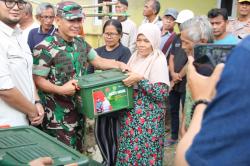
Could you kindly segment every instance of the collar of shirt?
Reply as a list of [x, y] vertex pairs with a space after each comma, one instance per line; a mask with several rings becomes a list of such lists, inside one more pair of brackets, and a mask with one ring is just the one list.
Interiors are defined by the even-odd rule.
[[118, 20], [121, 22], [125, 22], [127, 20], [127, 16], [126, 18], [125, 16], [123, 20]]
[[73, 47], [75, 42], [75, 38], [72, 38], [74, 39], [70, 42], [67, 41], [62, 38], [58, 32], [55, 32], [55, 36], [57, 37], [59, 44], [59, 46], [68, 46]]
[[[153, 21], [151, 23], [155, 24], [156, 23], [159, 21], [160, 21], [160, 17], [157, 15]], [[145, 17], [145, 23], [150, 23], [147, 17]]]
[[22, 33], [20, 32], [22, 32], [20, 28], [16, 27], [17, 28], [12, 28], [7, 25], [1, 21], [0, 22], [0, 30], [4, 33], [9, 36], [12, 36], [17, 35]]
[[237, 24], [245, 25], [250, 24], [250, 17], [248, 20], [244, 21], [240, 21], [239, 18], [236, 18], [228, 20], [230, 21], [230, 23], [238, 25]]
[[170, 36], [173, 32], [174, 34], [174, 31], [170, 32], [171, 31], [166, 31], [168, 32], [164, 32], [166, 33], [162, 35], [162, 37], [167, 35]]
[[41, 29], [41, 25], [38, 29], [38, 33], [41, 34], [46, 34], [53, 35], [56, 30], [55, 26], [53, 24], [52, 26], [48, 32], [47, 33], [43, 33]]

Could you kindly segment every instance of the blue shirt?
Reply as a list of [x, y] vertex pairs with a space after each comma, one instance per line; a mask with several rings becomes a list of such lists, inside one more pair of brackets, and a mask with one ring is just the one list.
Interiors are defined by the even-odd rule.
[[235, 36], [231, 34], [227, 34], [227, 36], [226, 36], [222, 39], [218, 40], [214, 40], [214, 44], [238, 44], [239, 43], [239, 39], [235, 37]]
[[248, 37], [232, 50], [220, 79], [217, 85], [217, 94], [214, 100], [209, 105], [205, 111], [201, 129], [194, 139], [192, 144], [186, 154], [186, 159], [189, 164], [193, 166], [214, 165], [224, 165], [228, 166], [233, 165], [238, 165], [242, 166], [250, 164], [250, 127], [249, 123], [250, 119], [250, 70], [249, 66], [250, 58], [250, 37]]
[[53, 25], [50, 30], [46, 33], [43, 33], [41, 29], [41, 25], [39, 28], [35, 28], [30, 31], [28, 37], [28, 44], [30, 48], [30, 49], [33, 53], [33, 48], [42, 41], [48, 36], [50, 36], [54, 35], [54, 34], [56, 30], [57, 29], [53, 26], [55, 25]]
[[161, 36], [161, 39], [160, 50], [162, 50], [165, 44], [171, 35], [173, 33], [168, 32], [166, 33], [165, 34]]

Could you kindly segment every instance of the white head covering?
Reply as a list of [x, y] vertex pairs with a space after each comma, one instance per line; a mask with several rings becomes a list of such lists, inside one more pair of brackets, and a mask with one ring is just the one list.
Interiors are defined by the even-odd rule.
[[132, 69], [132, 71], [142, 75], [152, 83], [160, 82], [165, 83], [170, 86], [169, 80], [169, 76], [167, 63], [165, 55], [162, 52], [159, 48], [160, 47], [161, 37], [161, 33], [158, 27], [155, 25], [151, 23], [147, 23], [145, 24], [144, 24], [139, 27], [137, 37], [141, 34], [143, 34], [150, 42], [153, 49], [152, 53], [150, 54], [146, 57], [141, 57], [138, 53], [137, 51], [132, 55], [128, 63], [128, 64]]
[[140, 26], [138, 29], [137, 38], [139, 34], [143, 34], [150, 42], [153, 48], [154, 49], [158, 49], [160, 47], [161, 39], [161, 33], [159, 28], [154, 24], [150, 23], [146, 23], [146, 24]]

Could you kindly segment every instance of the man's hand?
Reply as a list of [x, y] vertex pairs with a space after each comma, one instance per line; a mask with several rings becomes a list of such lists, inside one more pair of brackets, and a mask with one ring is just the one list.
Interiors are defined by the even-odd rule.
[[73, 96], [75, 94], [76, 90], [79, 90], [79, 86], [77, 84], [78, 81], [76, 80], [71, 80], [69, 81], [62, 86], [60, 87], [59, 88], [58, 94], [63, 95]]
[[169, 92], [172, 90], [175, 84], [175, 82], [173, 80], [171, 81], [170, 82]]
[[195, 68], [193, 65], [194, 58], [192, 56], [188, 56], [188, 68], [187, 75], [188, 85], [190, 89], [192, 96], [192, 97], [194, 100], [205, 99], [209, 101], [211, 101], [213, 98], [216, 92], [216, 90], [215, 88], [218, 81], [223, 70], [224, 66], [224, 64], [221, 64], [217, 65], [212, 75], [209, 77], [204, 76], [197, 73]]
[[40, 158], [33, 160], [29, 163], [29, 166], [49, 166], [53, 164], [53, 162], [52, 158], [48, 157], [40, 157]]
[[129, 72], [128, 74], [127, 72], [128, 78], [124, 79], [123, 82], [125, 85], [129, 87], [135, 84], [144, 78], [142, 77], [144, 76], [142, 76], [138, 74], [133, 72]]
[[27, 113], [28, 118], [30, 122], [33, 122], [36, 118], [37, 116], [38, 118], [38, 112], [36, 108], [35, 103], [32, 107], [32, 110]]
[[180, 74], [178, 73], [173, 72], [171, 75], [172, 77], [173, 82], [176, 83], [177, 83], [182, 80], [182, 78]]
[[36, 126], [41, 124], [43, 120], [44, 116], [44, 109], [42, 105], [43, 104], [37, 103], [35, 104], [36, 108], [37, 112], [38, 112], [38, 116], [32, 119], [31, 124], [32, 125]]

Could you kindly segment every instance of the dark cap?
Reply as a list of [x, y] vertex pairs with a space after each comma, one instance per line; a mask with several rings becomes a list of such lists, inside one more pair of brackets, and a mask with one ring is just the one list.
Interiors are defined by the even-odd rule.
[[72, 20], [78, 18], [84, 18], [84, 14], [82, 10], [82, 7], [76, 3], [71, 1], [64, 1], [57, 4], [57, 16], [60, 16], [67, 20]]
[[117, 0], [122, 4], [128, 6], [128, 1], [126, 0]]
[[177, 10], [173, 8], [171, 8], [167, 9], [164, 13], [164, 16], [171, 16], [176, 20], [178, 15], [178, 11]]

